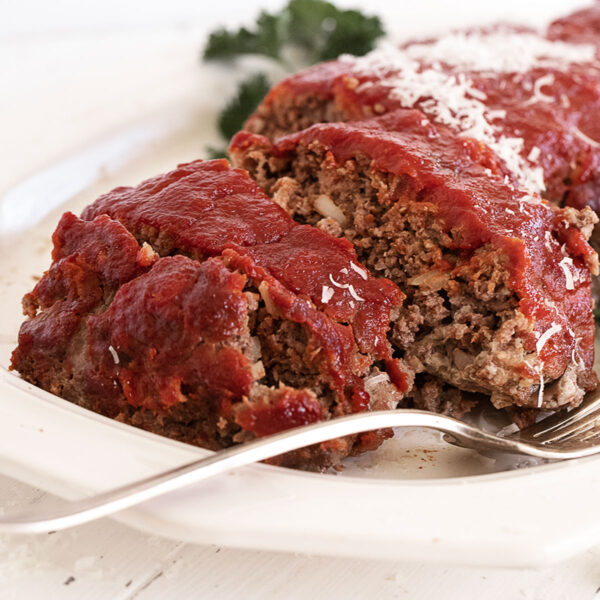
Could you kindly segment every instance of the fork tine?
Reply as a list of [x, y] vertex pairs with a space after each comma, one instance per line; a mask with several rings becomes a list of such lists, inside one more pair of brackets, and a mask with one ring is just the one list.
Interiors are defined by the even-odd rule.
[[599, 437], [600, 437], [600, 428], [595, 427], [591, 430], [583, 435], [583, 436], [578, 438], [578, 441], [587, 442], [593, 441]]
[[561, 438], [561, 432], [572, 432], [571, 428], [590, 415], [596, 415], [596, 418], [600, 418], [600, 389], [590, 394], [589, 394], [577, 408], [571, 409], [566, 408], [545, 418], [541, 421], [529, 427], [522, 430], [511, 437], [527, 442], [533, 442], [545, 444]]
[[577, 450], [593, 447], [598, 447], [600, 438], [600, 429], [596, 428], [584, 432], [580, 435], [575, 435], [550, 445], [560, 451]]
[[551, 431], [543, 435], [536, 438], [536, 442], [546, 445], [550, 444], [557, 445], [561, 445], [567, 443], [571, 444], [582, 439], [586, 436], [591, 438], [598, 430], [600, 425], [600, 409], [583, 416], [578, 415], [577, 419], [571, 419], [569, 423], [562, 427], [556, 427]]
[[600, 438], [600, 416], [596, 416], [596, 419], [587, 419], [585, 423], [586, 427], [580, 427], [578, 431], [573, 430], [570, 434], [563, 436], [558, 442], [557, 446], [561, 447], [566, 444], [570, 445], [583, 443], [587, 444]]
[[557, 444], [565, 442], [571, 442], [592, 431], [593, 431], [596, 423], [596, 418], [578, 420], [567, 427], [555, 431], [544, 439], [542, 443], [548, 444], [550, 443]]

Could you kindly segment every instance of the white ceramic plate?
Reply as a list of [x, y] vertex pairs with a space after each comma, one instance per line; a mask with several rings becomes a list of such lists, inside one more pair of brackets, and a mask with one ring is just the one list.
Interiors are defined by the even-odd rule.
[[[379, 451], [349, 461], [343, 475], [315, 475], [258, 464], [175, 493], [119, 514], [116, 518], [144, 530], [188, 541], [254, 548], [327, 554], [506, 566], [538, 566], [565, 558], [600, 542], [600, 515], [596, 507], [600, 491], [600, 460], [593, 459], [513, 470], [514, 464], [499, 464], [468, 451], [444, 445], [436, 435], [416, 431], [387, 442]], [[22, 318], [19, 300], [49, 264], [50, 236], [62, 210], [78, 211], [98, 195], [117, 185], [132, 184], [199, 155], [206, 135], [207, 120], [180, 106], [34, 175], [0, 199], [0, 458], [3, 472], [68, 499], [105, 490], [206, 455], [206, 451], [168, 440], [112, 421], [79, 408], [25, 383], [6, 369]]]

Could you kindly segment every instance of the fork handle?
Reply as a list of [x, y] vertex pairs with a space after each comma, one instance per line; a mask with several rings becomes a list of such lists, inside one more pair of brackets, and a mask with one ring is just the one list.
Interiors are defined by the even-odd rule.
[[506, 453], [523, 454], [551, 460], [580, 457], [580, 452], [573, 456], [554, 450], [503, 438], [485, 432], [453, 418], [419, 410], [403, 409], [356, 414], [296, 428], [219, 451], [209, 456], [106, 492], [68, 503], [59, 510], [35, 509], [15, 515], [8, 515], [0, 518], [0, 533], [38, 533], [68, 528], [106, 516], [183, 487], [231, 470], [307, 446], [336, 438], [377, 429], [394, 427], [411, 428], [417, 427], [436, 430], [445, 434], [444, 440], [468, 448], [494, 450]]

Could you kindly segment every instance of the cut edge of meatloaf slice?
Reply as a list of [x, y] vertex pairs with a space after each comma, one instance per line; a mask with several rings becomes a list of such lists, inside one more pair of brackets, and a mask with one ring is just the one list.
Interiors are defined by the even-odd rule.
[[287, 77], [273, 87], [243, 125], [243, 130], [262, 135], [274, 140], [285, 135], [303, 130], [315, 124], [345, 121], [356, 118], [355, 114], [350, 113], [336, 97], [337, 81], [345, 76], [340, 61], [330, 61], [311, 67]]
[[410, 371], [394, 357], [385, 335], [399, 310], [404, 295], [390, 280], [373, 278], [359, 264], [352, 244], [310, 226], [298, 224], [253, 181], [245, 171], [231, 168], [226, 160], [189, 162], [168, 173], [148, 180], [135, 187], [118, 188], [99, 198], [82, 212], [82, 218], [88, 220], [105, 213], [122, 223], [140, 243], [148, 243], [159, 255], [182, 254], [201, 260], [214, 256], [237, 254], [237, 260], [262, 271], [302, 298], [307, 298], [332, 321], [351, 327], [357, 345], [363, 353], [375, 356], [385, 367], [392, 379], [403, 392], [410, 386]]
[[274, 141], [245, 131], [235, 135], [230, 150], [234, 164], [245, 169], [292, 217], [351, 240], [361, 261], [374, 275], [387, 277], [399, 285], [407, 297], [401, 315], [388, 335], [391, 343], [404, 362], [414, 365], [417, 375], [412, 394], [415, 406], [448, 412], [447, 386], [463, 392], [489, 395], [495, 407], [553, 410], [563, 405], [576, 406], [597, 381], [592, 368], [594, 357], [594, 324], [590, 291], [591, 273], [597, 273], [597, 256], [586, 241], [597, 219], [591, 210], [557, 209], [506, 184], [502, 173], [483, 167], [474, 155], [485, 150], [435, 127], [419, 110], [401, 110], [365, 122], [321, 124]]
[[[218, 245], [215, 236], [188, 238], [190, 227], [177, 236], [181, 223], [162, 229], [159, 222], [131, 225], [138, 239], [119, 221], [90, 207], [82, 220], [66, 212], [54, 233], [53, 264], [22, 303], [29, 319], [23, 323], [11, 366], [30, 382], [75, 403], [105, 415], [178, 440], [215, 449], [303, 424], [361, 411], [395, 408], [412, 382], [410, 371], [392, 357], [386, 334], [392, 313], [398, 311], [403, 296], [393, 283], [371, 278], [357, 262], [351, 245], [309, 226], [298, 226], [251, 182], [246, 174], [229, 168], [226, 161], [197, 162], [160, 177], [134, 188], [119, 188], [111, 205], [116, 212], [124, 196], [146, 215], [156, 215], [174, 208], [158, 190], [170, 189], [171, 197], [194, 196], [196, 211], [206, 211], [206, 202], [217, 202], [223, 215], [243, 205], [265, 221], [250, 232], [249, 221], [238, 214], [244, 232], [229, 224], [229, 237], [252, 245], [227, 242], [226, 232]], [[272, 459], [271, 463], [317, 470], [339, 465], [342, 457], [377, 448], [392, 432], [381, 430], [326, 442]], [[347, 264], [346, 288], [338, 288], [324, 297], [321, 268], [336, 268]], [[201, 172], [205, 199], [200, 201], [188, 178]], [[215, 218], [212, 227], [225, 225]], [[106, 195], [98, 205], [106, 208]]]
[[[401, 108], [417, 108], [439, 125], [443, 124], [462, 137], [475, 138], [493, 150], [491, 160], [502, 163], [507, 176], [515, 186], [537, 193], [558, 206], [590, 207], [600, 216], [599, 136], [600, 94], [600, 75], [593, 47], [600, 48], [600, 37], [596, 22], [599, 9], [593, 7], [559, 21], [548, 29], [548, 36], [528, 28], [500, 25], [451, 32], [424, 40], [411, 40], [399, 47], [387, 45], [361, 57], [344, 56], [335, 61], [316, 65], [286, 78], [273, 87], [245, 124], [244, 129], [273, 139], [302, 130], [316, 123], [362, 120]], [[596, 227], [591, 241], [600, 248], [600, 227]]]

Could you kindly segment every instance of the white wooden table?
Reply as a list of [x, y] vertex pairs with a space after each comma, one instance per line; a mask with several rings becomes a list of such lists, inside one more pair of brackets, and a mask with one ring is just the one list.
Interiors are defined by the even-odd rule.
[[[127, 2], [111, 0], [78, 3], [73, 0], [0, 2], [0, 194], [37, 170], [72, 153], [143, 116], [152, 115], [172, 103], [192, 101], [202, 90], [197, 67], [198, 52], [205, 30], [223, 18], [239, 20], [253, 16], [255, 4], [229, 1], [227, 7], [190, 0], [162, 2]], [[513, 599], [600, 599], [600, 547], [564, 564], [542, 571], [502, 571], [291, 555], [186, 544], [141, 533], [107, 519], [72, 530], [34, 537], [0, 536], [0, 599], [137, 599], [166, 598], [318, 598]], [[46, 493], [0, 475], [0, 510], [7, 512], [19, 507], [53, 501]], [[531, 13], [531, 3], [513, 9], [481, 3], [481, 12], [470, 16], [474, 22], [490, 16], [524, 18]], [[418, 24], [435, 6], [435, 0], [405, 8], [410, 14], [394, 21], [396, 30], [404, 34], [410, 17]], [[370, 3], [371, 11], [391, 12], [390, 5], [382, 0]], [[557, 0], [556, 14], [582, 3]], [[264, 0], [260, 6], [276, 6], [281, 2]], [[464, 17], [457, 8], [457, 23]]]

